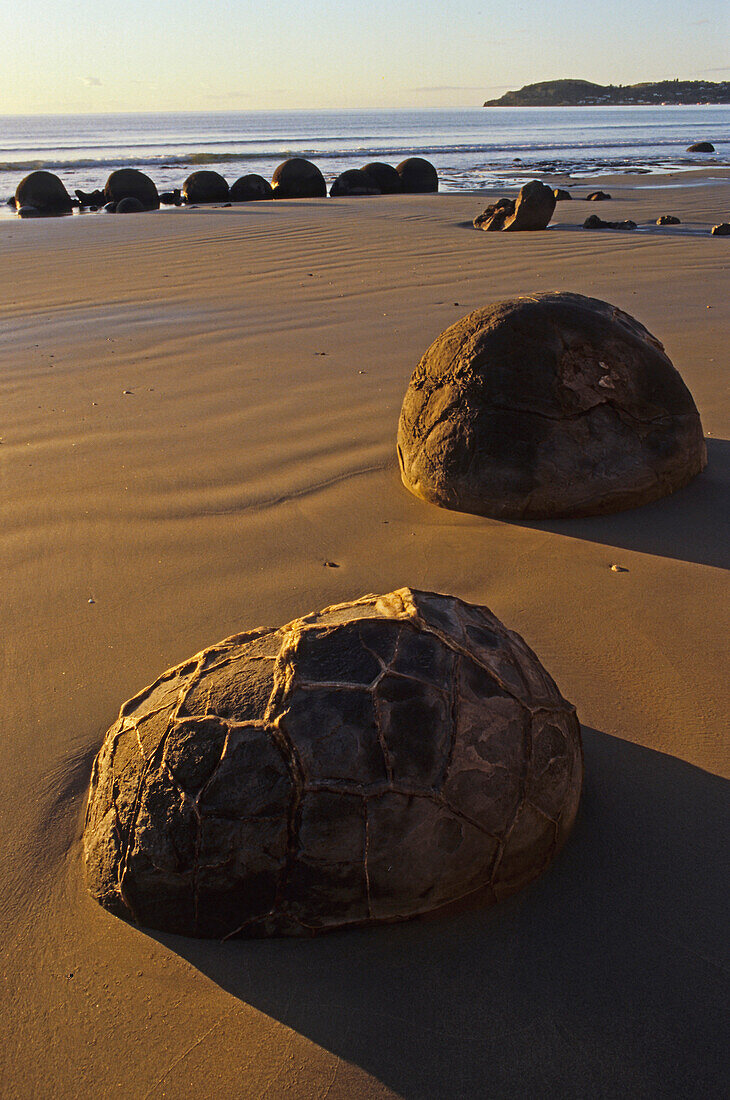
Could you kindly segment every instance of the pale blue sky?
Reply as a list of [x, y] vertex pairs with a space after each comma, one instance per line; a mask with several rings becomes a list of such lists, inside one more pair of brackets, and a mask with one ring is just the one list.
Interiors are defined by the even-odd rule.
[[130, 0], [110, 5], [94, 0], [33, 0], [16, 18], [4, 20], [0, 49], [0, 114], [95, 111], [254, 109], [479, 105], [486, 98], [533, 81], [578, 76], [606, 84], [670, 78], [730, 80], [730, 6], [726, 0], [698, 0], [694, 8], [665, 0], [618, 0], [607, 5], [577, 0], [526, 0], [510, 4], [500, 0], [376, 0], [354, 3], [350, 0], [245, 0]]

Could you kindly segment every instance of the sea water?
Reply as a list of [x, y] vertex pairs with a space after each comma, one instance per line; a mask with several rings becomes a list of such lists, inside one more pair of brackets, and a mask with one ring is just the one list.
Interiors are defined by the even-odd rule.
[[[102, 187], [111, 170], [132, 166], [150, 174], [161, 191], [181, 186], [188, 175], [200, 167], [217, 170], [230, 182], [252, 171], [270, 179], [276, 166], [290, 156], [301, 156], [316, 162], [329, 185], [340, 172], [378, 159], [395, 165], [408, 156], [424, 156], [438, 168], [441, 191], [456, 192], [519, 186], [540, 172], [569, 173], [576, 177], [619, 171], [661, 174], [699, 166], [730, 166], [730, 106], [658, 106], [654, 107], [475, 108], [412, 110], [251, 111], [247, 112], [0, 116], [0, 199], [10, 198], [22, 176], [36, 169], [47, 169], [62, 177], [70, 193]], [[697, 141], [711, 141], [717, 152], [713, 155], [688, 154], [686, 147]]]

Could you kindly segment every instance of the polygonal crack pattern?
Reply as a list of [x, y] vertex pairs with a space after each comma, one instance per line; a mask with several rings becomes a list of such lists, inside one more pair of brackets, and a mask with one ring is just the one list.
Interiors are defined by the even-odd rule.
[[577, 812], [582, 778], [581, 733], [573, 710], [525, 642], [485, 609], [448, 596], [404, 589], [327, 608], [275, 630], [260, 630], [231, 637], [170, 671], [123, 706], [94, 763], [84, 837], [88, 887], [104, 907], [125, 918], [165, 931], [214, 937], [309, 934], [334, 927], [410, 917], [481, 890], [494, 901], [518, 889], [544, 869], [565, 840]]

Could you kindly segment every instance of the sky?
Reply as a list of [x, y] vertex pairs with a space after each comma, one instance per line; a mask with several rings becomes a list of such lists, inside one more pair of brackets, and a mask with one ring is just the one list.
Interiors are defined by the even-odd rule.
[[138, 111], [369, 108], [479, 105], [486, 99], [536, 81], [572, 77], [613, 84], [676, 78], [730, 80], [730, 6], [726, 0], [697, 0], [693, 8], [674, 0], [614, 0], [608, 5], [576, 0], [526, 0], [507, 5], [503, 0], [268, 0], [127, 0], [114, 6], [88, 0], [34, 0], [13, 19], [4, 18], [0, 46], [0, 114]]

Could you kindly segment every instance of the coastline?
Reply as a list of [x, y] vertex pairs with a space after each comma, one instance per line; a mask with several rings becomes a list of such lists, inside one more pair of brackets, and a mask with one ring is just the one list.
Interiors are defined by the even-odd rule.
[[[131, 219], [86, 217], [0, 222], [0, 245], [11, 279], [0, 304], [2, 514], [5, 737], [0, 743], [3, 817], [3, 1046], [0, 1067], [7, 1097], [157, 1097], [234, 1095], [347, 1098], [482, 1096], [486, 1081], [497, 1095], [721, 1095], [725, 933], [722, 870], [730, 761], [723, 733], [730, 702], [722, 652], [726, 632], [730, 417], [727, 400], [727, 242], [708, 233], [730, 210], [730, 170], [712, 167], [657, 189], [646, 176], [598, 176], [571, 182], [583, 194], [600, 184], [615, 196], [607, 203], [559, 202], [549, 231], [509, 235], [477, 233], [469, 223], [498, 188], [477, 193], [269, 202], [141, 214]], [[407, 583], [487, 604], [536, 651], [584, 723], [587, 785], [576, 831], [550, 872], [505, 905], [484, 911], [475, 899], [452, 914], [307, 942], [205, 943], [133, 929], [105, 913], [85, 894], [80, 859], [80, 833], [91, 760], [122, 702], [176, 662], [238, 629], [282, 622], [327, 604]], [[394, 448], [400, 401], [420, 355], [445, 326], [491, 300], [543, 290], [571, 290], [605, 299], [633, 314], [659, 338], [695, 397], [708, 441], [709, 467], [695, 482], [666, 500], [618, 515], [552, 523], [508, 524], [441, 510], [416, 501], [400, 485]], [[586, 232], [579, 226], [591, 212], [646, 224], [634, 233]], [[647, 225], [665, 212], [682, 218], [676, 228]]]

